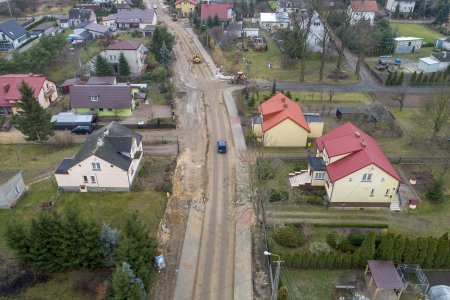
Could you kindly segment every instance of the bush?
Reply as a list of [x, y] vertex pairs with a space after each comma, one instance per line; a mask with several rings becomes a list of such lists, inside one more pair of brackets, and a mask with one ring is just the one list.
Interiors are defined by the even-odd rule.
[[330, 247], [327, 243], [323, 242], [312, 242], [309, 247], [309, 251], [314, 254], [325, 253], [327, 253], [331, 251]]
[[70, 146], [74, 143], [74, 139], [70, 131], [69, 130], [65, 130], [63, 131], [59, 131], [55, 133], [55, 142], [58, 148], [65, 148]]
[[351, 242], [347, 239], [343, 239], [340, 244], [339, 242], [338, 248], [339, 250], [345, 253], [346, 252], [352, 252], [356, 249], [355, 248]]
[[319, 223], [315, 224], [312, 224], [312, 226], [317, 227], [339, 228], [387, 228], [390, 226], [387, 224], [381, 224], [383, 223], [375, 224], [374, 224], [354, 223]]
[[331, 247], [336, 249], [337, 247], [337, 235], [334, 233], [329, 233], [328, 235], [327, 233], [326, 240], [327, 244]]
[[365, 234], [357, 233], [350, 233], [347, 239], [353, 246], [357, 247], [361, 246], [362, 242], [365, 240], [366, 236]]
[[284, 201], [288, 200], [289, 196], [288, 192], [284, 190], [279, 190], [271, 189], [269, 192], [269, 201], [272, 202], [277, 202]]
[[303, 235], [300, 230], [300, 229], [294, 226], [290, 225], [279, 228], [279, 229], [276, 230], [273, 237], [276, 242], [280, 245], [284, 247], [291, 248], [295, 248], [303, 245], [305, 241]]
[[426, 197], [431, 201], [437, 202], [441, 202], [443, 200], [444, 188], [444, 183], [442, 179], [436, 179], [438, 180], [434, 180], [433, 185], [427, 190]]
[[258, 178], [261, 180], [268, 180], [273, 178], [274, 176], [275, 171], [270, 162], [266, 161], [259, 161], [258, 163], [257, 161]]

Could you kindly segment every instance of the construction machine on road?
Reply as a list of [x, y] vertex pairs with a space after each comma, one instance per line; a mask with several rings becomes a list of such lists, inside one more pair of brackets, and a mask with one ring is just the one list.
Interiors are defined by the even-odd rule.
[[230, 79], [229, 83], [232, 84], [244, 84], [244, 85], [248, 84], [248, 79], [242, 71], [240, 71], [234, 76]]
[[194, 64], [199, 64], [203, 61], [202, 60], [198, 55], [193, 55], [193, 56], [192, 60]]

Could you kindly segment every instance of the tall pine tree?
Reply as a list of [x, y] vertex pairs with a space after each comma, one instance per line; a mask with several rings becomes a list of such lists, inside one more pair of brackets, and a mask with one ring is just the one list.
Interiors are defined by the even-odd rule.
[[410, 79], [410, 85], [415, 85], [416, 83], [417, 76], [417, 72], [415, 70]]
[[38, 141], [42, 142], [48, 139], [49, 136], [53, 134], [52, 126], [50, 122], [50, 113], [45, 110], [34, 96], [34, 90], [29, 85], [24, 82], [19, 85], [19, 90], [21, 94], [19, 105], [19, 113], [13, 116], [13, 121], [17, 129], [23, 133], [28, 141]]
[[422, 265], [427, 257], [428, 253], [428, 239], [423, 237], [419, 237], [418, 239], [417, 237], [417, 245], [415, 257], [415, 263], [419, 265]]
[[417, 249], [417, 239], [413, 238], [407, 238], [405, 242], [405, 248], [402, 261], [405, 263], [410, 264], [415, 262], [415, 256]]
[[388, 233], [382, 237], [381, 241], [376, 251], [376, 258], [382, 260], [393, 260], [394, 253], [393, 250], [394, 244], [394, 240], [395, 236], [392, 233]]
[[95, 72], [96, 76], [110, 76], [113, 74], [111, 66], [109, 65], [107, 61], [101, 54], [97, 55], [95, 62]]
[[375, 255], [375, 233], [373, 232], [369, 232], [366, 238], [361, 245], [360, 249], [360, 259], [359, 264], [360, 266], [364, 266], [366, 265], [368, 260], [373, 260]]
[[434, 268], [439, 269], [445, 267], [446, 259], [448, 255], [449, 257], [449, 248], [450, 246], [448, 238], [448, 233], [445, 233], [438, 241], [437, 249], [436, 251], [434, 259]]
[[395, 238], [394, 246], [393, 251], [394, 252], [393, 259], [394, 263], [401, 263], [402, 261], [403, 254], [405, 250], [405, 239], [403, 235], [397, 235]]
[[429, 269], [433, 268], [434, 264], [434, 260], [437, 249], [438, 244], [438, 240], [433, 237], [429, 237], [428, 240], [427, 257], [426, 257], [424, 262], [422, 265], [424, 269]]
[[130, 65], [129, 64], [123, 52], [121, 52], [119, 56], [119, 62], [118, 69], [119, 77], [121, 81], [125, 81], [129, 80], [131, 73]]

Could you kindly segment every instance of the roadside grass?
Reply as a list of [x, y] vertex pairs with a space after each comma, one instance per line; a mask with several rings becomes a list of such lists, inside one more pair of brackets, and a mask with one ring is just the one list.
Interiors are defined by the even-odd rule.
[[[302, 90], [290, 90], [291, 96], [291, 100], [298, 102], [325, 102], [329, 104], [330, 92], [317, 92]], [[373, 99], [368, 92], [335, 92], [331, 91], [332, 95], [332, 102], [372, 102]], [[271, 96], [271, 91], [264, 90], [257, 93], [259, 97], [255, 104], [255, 106], [259, 105], [261, 102], [265, 101], [264, 99]], [[288, 92], [286, 90], [284, 93]]]
[[167, 105], [167, 102], [164, 94], [162, 94], [151, 89], [148, 89], [148, 97], [154, 104], [161, 105]]
[[[294, 292], [296, 297], [290, 298], [288, 299], [316, 300], [333, 299], [333, 287], [339, 283], [339, 279], [343, 277], [346, 272], [355, 272], [342, 270], [334, 271], [328, 270], [322, 271], [296, 270], [288, 269], [289, 279], [286, 278], [286, 271], [282, 272], [281, 279], [287, 286], [289, 291]], [[290, 285], [295, 283], [295, 287]], [[301, 295], [297, 295], [298, 292]]]
[[[393, 29], [397, 31], [397, 36], [412, 37], [416, 37], [423, 38], [425, 42], [435, 42], [435, 39], [440, 38], [445, 36], [431, 29], [425, 25], [421, 24], [403, 23], [392, 22], [390, 24]], [[422, 47], [421, 51], [424, 49]]]
[[74, 145], [64, 149], [60, 149], [53, 145], [27, 144], [18, 144], [16, 145], [0, 145], [0, 153], [2, 154], [2, 158], [0, 161], [0, 168], [19, 169], [23, 170], [23, 176], [26, 183], [37, 176], [44, 174], [48, 172], [54, 171], [62, 160], [67, 157], [72, 157], [77, 152], [81, 145]]

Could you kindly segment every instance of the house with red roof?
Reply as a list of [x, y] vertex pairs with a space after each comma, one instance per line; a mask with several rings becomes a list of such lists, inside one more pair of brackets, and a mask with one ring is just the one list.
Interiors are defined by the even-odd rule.
[[376, 0], [351, 0], [347, 12], [350, 18], [350, 22], [352, 25], [358, 22], [359, 20], [364, 19], [370, 22], [371, 25], [374, 25], [375, 14], [378, 12], [378, 6]]
[[50, 104], [58, 98], [58, 95], [55, 83], [49, 80], [44, 76], [36, 74], [8, 74], [0, 76], [0, 115], [9, 115], [16, 114], [19, 108], [18, 107], [21, 96], [19, 89], [22, 82], [27, 83], [34, 91], [34, 96], [43, 108], [47, 108]]
[[370, 136], [349, 122], [316, 139], [317, 151], [315, 157], [309, 156], [308, 170], [292, 173], [289, 179], [292, 186], [302, 188], [325, 187], [328, 204], [332, 207], [344, 208], [349, 207], [389, 207], [393, 210], [399, 210], [398, 193], [399, 186], [402, 180], [374, 138]]
[[175, 7], [178, 15], [181, 16], [185, 17], [190, 15], [191, 14], [195, 11], [196, 1], [194, 0], [177, 0], [175, 3]]
[[210, 17], [213, 21], [216, 15], [219, 19], [221, 21], [223, 25], [228, 25], [229, 22], [234, 18], [233, 5], [232, 3], [227, 3], [225, 4], [201, 4], [201, 14], [200, 18], [202, 22], [207, 22]]
[[299, 105], [290, 99], [282, 93], [279, 93], [266, 101], [260, 104], [258, 108], [260, 114], [252, 118], [252, 129], [258, 139], [263, 142], [264, 146], [273, 147], [305, 147], [307, 142], [307, 138], [317, 137], [322, 135], [323, 126], [323, 122], [320, 116], [316, 114], [304, 114]]

